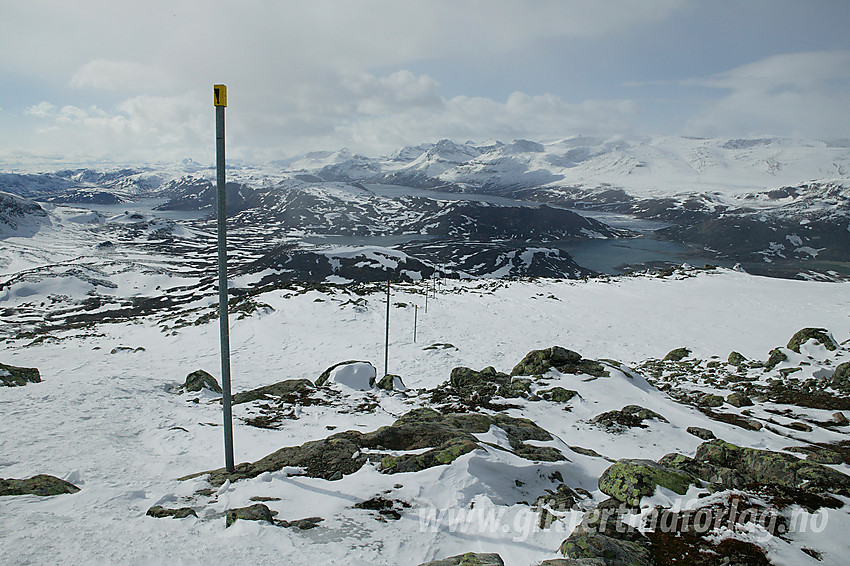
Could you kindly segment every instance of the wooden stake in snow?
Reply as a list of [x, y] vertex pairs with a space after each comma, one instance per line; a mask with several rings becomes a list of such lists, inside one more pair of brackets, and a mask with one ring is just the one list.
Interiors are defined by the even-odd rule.
[[233, 451], [232, 408], [230, 372], [230, 355], [229, 340], [226, 250], [226, 204], [225, 181], [225, 108], [227, 104], [227, 92], [225, 84], [214, 85], [214, 104], [216, 112], [216, 154], [217, 190], [218, 259], [219, 312], [220, 326], [221, 360], [225, 456], [226, 470], [231, 473], [235, 471]]

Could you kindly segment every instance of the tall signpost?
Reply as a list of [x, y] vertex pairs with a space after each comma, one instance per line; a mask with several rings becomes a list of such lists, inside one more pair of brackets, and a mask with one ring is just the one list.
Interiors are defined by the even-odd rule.
[[219, 308], [221, 355], [221, 368], [222, 378], [225, 458], [226, 470], [231, 473], [235, 471], [233, 449], [232, 413], [228, 311], [226, 236], [225, 152], [225, 108], [227, 104], [227, 90], [225, 84], [214, 85], [214, 103], [216, 114], [216, 160], [217, 184], [218, 264]]

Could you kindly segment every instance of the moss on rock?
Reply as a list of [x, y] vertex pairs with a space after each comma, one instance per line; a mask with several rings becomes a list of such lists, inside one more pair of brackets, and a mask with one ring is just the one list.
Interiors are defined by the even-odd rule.
[[627, 405], [620, 410], [609, 411], [601, 414], [593, 418], [591, 422], [615, 432], [632, 427], [645, 428], [644, 420], [654, 419], [663, 422], [669, 422], [663, 416], [649, 409], [636, 405]]
[[748, 406], [752, 406], [753, 402], [748, 396], [742, 393], [738, 392], [733, 392], [726, 397], [726, 402], [731, 405], [738, 408]]
[[743, 355], [736, 351], [732, 351], [729, 355], [727, 359], [728, 364], [736, 366], [740, 366], [744, 364], [747, 360]]
[[189, 392], [198, 392], [205, 388], [217, 393], [222, 393], [222, 389], [215, 377], [204, 370], [199, 369], [187, 375], [184, 385], [185, 390]]
[[699, 404], [708, 407], [718, 407], [723, 406], [724, 400], [721, 396], [713, 394], [707, 393], [700, 397]]
[[426, 563], [422, 563], [418, 566], [504, 566], [504, 562], [498, 554], [492, 553], [469, 553], [458, 555], [435, 561], [431, 561]]
[[808, 327], [800, 330], [794, 334], [787, 344], [787, 348], [797, 353], [800, 353], [800, 346], [810, 340], [814, 340], [825, 347], [828, 351], [834, 351], [839, 347], [830, 335], [828, 330], [823, 328], [816, 328]]
[[789, 454], [757, 449], [740, 447], [721, 440], [717, 439], [701, 444], [694, 459], [713, 465], [734, 470], [743, 475], [754, 484], [769, 484], [792, 488], [799, 488], [809, 491], [828, 490], [844, 495], [850, 495], [850, 477], [833, 469], [817, 463], [802, 460]]
[[558, 403], [567, 403], [574, 397], [578, 395], [577, 391], [565, 389], [565, 388], [556, 386], [550, 389], [539, 391], [536, 393], [543, 399]]
[[195, 510], [190, 507], [183, 507], [175, 509], [166, 508], [156, 505], [146, 511], [146, 515], [155, 518], [172, 518], [177, 519], [186, 518], [192, 516], [197, 518], [198, 516]]
[[663, 359], [663, 361], [670, 361], [677, 362], [687, 357], [691, 354], [691, 350], [685, 347], [681, 347], [673, 350], [667, 353]]
[[599, 489], [604, 493], [624, 503], [635, 506], [639, 504], [642, 497], [652, 495], [658, 485], [671, 490], [681, 495], [686, 493], [689, 485], [694, 482], [692, 476], [684, 471], [663, 466], [654, 461], [639, 459], [637, 460], [621, 460], [608, 468], [603, 473], [598, 482]]
[[258, 503], [247, 507], [230, 509], [226, 511], [226, 527], [229, 527], [238, 520], [248, 520], [266, 522], [274, 524], [274, 514], [265, 504]]
[[387, 374], [380, 379], [376, 385], [377, 388], [389, 391], [396, 390], [396, 381], [397, 379], [400, 386], [400, 388], [404, 388], [404, 385], [402, 381], [400, 376], [393, 374]]
[[598, 377], [606, 377], [610, 375], [600, 363], [594, 360], [584, 359], [578, 353], [559, 346], [554, 346], [546, 349], [530, 351], [511, 371], [511, 376], [524, 375], [522, 376], [543, 375], [553, 368], [561, 373], [576, 374], [586, 374]]
[[429, 448], [426, 452], [415, 454], [383, 455], [380, 470], [384, 473], [413, 472], [439, 465], [449, 464], [460, 456], [480, 447], [475, 434], [487, 433], [493, 425], [504, 430], [514, 453], [527, 459], [553, 461], [566, 459], [556, 448], [526, 444], [527, 440], [550, 441], [554, 438], [546, 431], [527, 419], [475, 413], [453, 413], [444, 415], [430, 408], [419, 408], [411, 411], [400, 417], [391, 425], [382, 427], [371, 433], [352, 431], [341, 432], [320, 440], [308, 442], [299, 446], [285, 447], [255, 462], [238, 464], [233, 474], [221, 469], [188, 476], [184, 479], [210, 473], [209, 481], [216, 487], [225, 481], [251, 478], [267, 471], [276, 471], [286, 467], [301, 467], [306, 475], [333, 481], [358, 470], [367, 460], [362, 449], [368, 449], [379, 454], [383, 451], [411, 451]]
[[80, 491], [80, 488], [68, 482], [50, 475], [40, 474], [27, 479], [6, 479], [0, 478], [0, 496], [23, 495], [51, 496], [65, 494], [71, 494]]
[[777, 366], [780, 363], [788, 359], [786, 354], [782, 352], [780, 348], [775, 348], [770, 351], [768, 359], [765, 363], [765, 367], [767, 370], [771, 370]]
[[294, 397], [300, 397], [308, 394], [315, 389], [312, 382], [307, 379], [292, 379], [279, 382], [247, 391], [237, 393], [233, 396], [232, 405], [240, 404], [271, 397], [287, 398]]
[[41, 382], [40, 371], [36, 368], [29, 368], [13, 366], [0, 363], [0, 385], [5, 386], [23, 386], [29, 383], [37, 383]]

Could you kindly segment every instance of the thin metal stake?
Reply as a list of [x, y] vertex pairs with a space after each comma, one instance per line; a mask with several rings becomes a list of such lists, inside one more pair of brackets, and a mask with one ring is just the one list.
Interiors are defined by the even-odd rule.
[[218, 260], [219, 312], [220, 327], [223, 419], [224, 423], [225, 462], [227, 471], [231, 473], [235, 472], [233, 448], [232, 412], [228, 310], [227, 273], [226, 234], [225, 152], [225, 123], [226, 89], [225, 85], [214, 85], [214, 103], [216, 111], [216, 155], [217, 191]]
[[416, 342], [417, 332], [418, 306], [418, 305], [415, 305], [414, 318], [414, 327], [413, 340], [414, 344]]
[[385, 367], [384, 376], [388, 375], [388, 351], [389, 339], [390, 317], [390, 282], [388, 279], [387, 284], [387, 304], [386, 327], [385, 350]]

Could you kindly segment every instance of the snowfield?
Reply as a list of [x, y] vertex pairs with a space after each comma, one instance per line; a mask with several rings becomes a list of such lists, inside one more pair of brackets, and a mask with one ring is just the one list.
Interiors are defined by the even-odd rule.
[[[23, 478], [50, 473], [82, 488], [78, 493], [48, 497], [29, 495], [0, 497], [0, 564], [174, 564], [253, 563], [374, 565], [417, 564], [467, 552], [496, 552], [509, 566], [528, 566], [559, 557], [558, 547], [582, 518], [581, 510], [567, 511], [548, 529], [537, 528], [537, 516], [526, 504], [556, 486], [551, 478], [556, 471], [568, 487], [587, 491], [580, 508], [589, 509], [608, 497], [599, 490], [598, 479], [614, 460], [625, 458], [657, 459], [673, 451], [692, 457], [702, 441], [684, 429], [699, 426], [736, 445], [776, 451], [810, 442], [847, 441], [847, 426], [780, 434], [774, 426], [750, 430], [715, 420], [649, 384], [644, 373], [616, 369], [615, 361], [633, 367], [681, 346], [689, 348], [693, 359], [725, 361], [731, 350], [760, 361], [804, 326], [827, 328], [839, 345], [850, 339], [850, 289], [847, 284], [762, 278], [731, 270], [687, 271], [668, 276], [607, 277], [587, 280], [445, 281], [425, 307], [425, 283], [394, 286], [391, 301], [389, 373], [399, 375], [408, 391], [370, 389], [367, 366], [336, 370], [322, 403], [297, 405], [276, 430], [247, 425], [260, 406], [248, 403], [234, 406], [236, 462], [255, 461], [274, 451], [348, 430], [371, 432], [414, 409], [433, 405], [423, 390], [439, 387], [458, 366], [509, 372], [529, 351], [561, 345], [589, 359], [607, 359], [608, 379], [550, 371], [546, 387], [561, 386], [579, 393], [567, 407], [545, 400], [514, 398], [504, 415], [527, 418], [553, 435], [551, 441], [528, 441], [530, 445], [554, 447], [567, 461], [531, 461], [512, 453], [505, 431], [496, 426], [476, 436], [483, 446], [446, 463], [415, 472], [381, 474], [377, 458], [337, 481], [308, 477], [289, 467], [212, 487], [203, 475], [182, 482], [179, 478], [223, 466], [221, 408], [213, 391], [176, 392], [188, 373], [202, 368], [219, 378], [218, 325], [214, 318], [193, 326], [175, 324], [176, 313], [161, 312], [132, 320], [53, 332], [43, 341], [8, 337], [0, 348], [0, 363], [40, 369], [42, 382], [0, 389], [0, 478]], [[251, 297], [264, 308], [230, 317], [233, 393], [289, 379], [315, 379], [330, 366], [346, 360], [363, 360], [382, 370], [386, 296], [378, 287], [361, 297], [345, 286], [318, 286], [311, 289], [276, 288]], [[755, 528], [729, 535], [760, 544], [774, 564], [840, 564], [850, 551], [847, 497], [843, 508], [797, 513], [818, 528], [778, 537]], [[318, 526], [308, 531], [242, 519], [225, 529], [225, 511], [253, 504], [258, 496], [284, 522], [321, 516]], [[637, 404], [666, 418], [615, 433], [589, 422], [598, 414]], [[850, 359], [844, 346], [833, 352], [809, 342], [777, 370], [801, 361], [812, 373]], [[661, 487], [641, 504], [645, 515], [652, 503], [697, 501], [698, 487], [683, 496]], [[192, 507], [198, 516], [164, 520], [145, 515], [152, 506]], [[353, 506], [379, 495], [393, 501], [399, 518]], [[793, 408], [800, 416], [825, 421], [833, 411]], [[752, 418], [774, 418], [762, 409], [782, 406], [764, 402], [753, 409]], [[417, 341], [413, 342], [414, 306], [418, 306]], [[844, 462], [830, 467], [848, 475], [850, 467]], [[0, 308], [15, 307], [3, 296]], [[802, 548], [819, 552], [822, 563]]]

